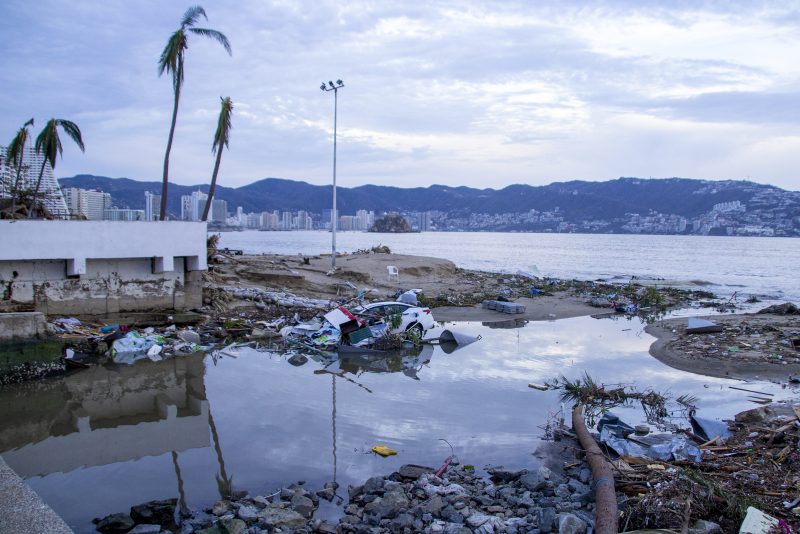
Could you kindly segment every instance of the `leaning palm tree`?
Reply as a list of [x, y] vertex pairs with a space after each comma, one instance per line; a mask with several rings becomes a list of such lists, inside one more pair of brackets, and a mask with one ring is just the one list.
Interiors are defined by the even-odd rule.
[[63, 150], [62, 144], [58, 134], [58, 127], [61, 127], [64, 131], [78, 146], [85, 153], [85, 147], [82, 138], [80, 130], [76, 124], [68, 120], [51, 118], [47, 123], [36, 139], [35, 144], [36, 153], [43, 155], [43, 159], [34, 191], [29, 217], [32, 217], [35, 210], [37, 197], [41, 186], [45, 165], [49, 162], [53, 170], [55, 170], [57, 155], [61, 155]]
[[12, 219], [16, 217], [16, 201], [20, 186], [21, 174], [23, 167], [23, 163], [25, 146], [30, 138], [28, 127], [34, 125], [34, 119], [30, 118], [18, 131], [14, 138], [9, 144], [7, 151], [7, 158], [16, 169], [16, 175], [13, 188], [11, 192], [12, 198], [11, 215]]
[[163, 172], [162, 193], [160, 212], [160, 219], [164, 221], [166, 217], [169, 165], [169, 158], [172, 146], [175, 129], [180, 96], [184, 77], [184, 60], [185, 52], [188, 47], [188, 34], [192, 33], [213, 39], [220, 43], [230, 55], [232, 51], [226, 36], [218, 31], [210, 29], [192, 27], [197, 23], [201, 16], [207, 20], [206, 14], [202, 6], [193, 6], [186, 11], [181, 21], [180, 28], [171, 35], [160, 57], [158, 67], [160, 77], [166, 72], [172, 74], [174, 94], [174, 102], [171, 123], [165, 155]]
[[231, 119], [233, 108], [233, 103], [230, 97], [221, 98], [221, 107], [214, 139], [212, 146], [212, 152], [216, 152], [216, 158], [207, 200], [202, 217], [202, 221], [207, 221], [215, 190], [217, 178], [222, 156], [223, 147], [228, 148], [229, 144], [230, 131], [232, 127]]

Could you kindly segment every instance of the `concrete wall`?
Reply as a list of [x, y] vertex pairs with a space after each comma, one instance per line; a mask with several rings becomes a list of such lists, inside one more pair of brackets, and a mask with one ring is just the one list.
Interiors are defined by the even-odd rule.
[[64, 221], [0, 221], [0, 310], [27, 307], [49, 314], [97, 315], [125, 312], [194, 308], [202, 305], [202, 285], [201, 272], [206, 269], [206, 224], [202, 223], [169, 221], [164, 222]]
[[47, 333], [46, 323], [44, 315], [38, 312], [18, 312], [14, 313], [6, 313], [0, 314], [0, 342], [21, 339], [30, 339], [38, 337], [44, 337]]

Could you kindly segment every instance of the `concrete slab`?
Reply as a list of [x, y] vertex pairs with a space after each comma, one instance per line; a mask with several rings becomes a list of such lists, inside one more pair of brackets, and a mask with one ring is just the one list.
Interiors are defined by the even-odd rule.
[[0, 313], [0, 341], [20, 341], [45, 337], [47, 332], [45, 317], [43, 313], [39, 312], [12, 312], [10, 313]]
[[73, 534], [73, 530], [46, 504], [41, 499], [0, 457], [0, 534], [37, 534], [45, 532], [52, 534]]

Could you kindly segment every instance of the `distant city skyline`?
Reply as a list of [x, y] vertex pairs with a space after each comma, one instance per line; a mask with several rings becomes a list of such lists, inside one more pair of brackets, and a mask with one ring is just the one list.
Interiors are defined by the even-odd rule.
[[[343, 79], [348, 87], [339, 96], [338, 184], [346, 188], [372, 183], [408, 187], [436, 184], [499, 188], [516, 183], [539, 185], [571, 179], [598, 181], [624, 176], [747, 179], [797, 191], [800, 154], [800, 5], [796, 2], [739, 2], [645, 3], [621, 0], [588, 3], [443, 1], [417, 3], [244, 0], [233, 5], [217, 0], [201, 2], [210, 19], [202, 24], [226, 33], [234, 50], [231, 58], [215, 43], [191, 39], [186, 61], [186, 76], [171, 163], [171, 180], [183, 185], [208, 183], [214, 163], [211, 148], [220, 96], [231, 96], [235, 106], [229, 152], [223, 162], [218, 184], [232, 188], [270, 176], [321, 184], [331, 183], [333, 101], [319, 90], [320, 81]], [[0, 145], [6, 145], [26, 119], [36, 117], [35, 134], [51, 116], [76, 121], [84, 135], [86, 154], [67, 143], [56, 175], [93, 174], [159, 181], [172, 103], [171, 80], [157, 77], [155, 62], [188, 5], [151, 0], [123, 3], [80, 0], [73, 2], [8, 0], [0, 6], [0, 76], [7, 95], [0, 104]]]

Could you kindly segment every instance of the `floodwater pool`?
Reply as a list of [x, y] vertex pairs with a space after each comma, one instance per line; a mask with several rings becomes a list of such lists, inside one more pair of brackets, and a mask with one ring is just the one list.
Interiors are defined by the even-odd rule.
[[[244, 348], [226, 353], [192, 355], [159, 362], [141, 361], [132, 366], [100, 366], [59, 378], [0, 388], [0, 455], [78, 532], [94, 532], [91, 520], [149, 500], [179, 497], [190, 507], [208, 506], [232, 488], [262, 495], [303, 479], [311, 492], [334, 480], [340, 484], [339, 495], [346, 497], [348, 484], [356, 484], [375, 474], [387, 474], [408, 462], [438, 467], [451, 451], [441, 438], [452, 444], [460, 462], [477, 466], [503, 465], [509, 468], [533, 467], [547, 418], [562, 408], [558, 391], [539, 392], [527, 386], [563, 375], [573, 379], [586, 373], [606, 384], [633, 384], [678, 396], [687, 393], [699, 397], [698, 410], [706, 417], [727, 417], [754, 406], [744, 392], [728, 389], [739, 381], [706, 377], [671, 369], [647, 353], [652, 341], [640, 319], [582, 317], [557, 321], [517, 324], [518, 328], [495, 328], [479, 323], [448, 324], [447, 328], [482, 337], [480, 341], [448, 354], [437, 346], [426, 346], [417, 356], [351, 357], [333, 361], [310, 358], [302, 366], [289, 363], [287, 354]], [[798, 394], [774, 384], [757, 382], [747, 386], [785, 398]], [[398, 455], [382, 459], [369, 450], [380, 443], [397, 450]], [[632, 423], [642, 415], [633, 407], [614, 410]], [[335, 515], [335, 506], [320, 512]]]

